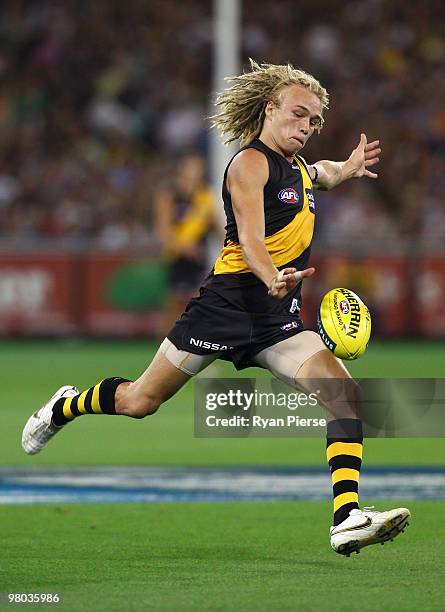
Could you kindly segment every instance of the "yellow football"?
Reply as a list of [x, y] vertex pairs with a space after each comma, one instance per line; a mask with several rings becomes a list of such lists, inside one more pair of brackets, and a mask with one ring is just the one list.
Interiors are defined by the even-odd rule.
[[362, 300], [353, 292], [344, 288], [335, 288], [326, 293], [321, 302], [317, 319], [318, 331], [324, 343], [337, 357], [347, 360], [355, 359], [364, 353], [369, 342], [371, 330], [371, 318], [369, 310]]

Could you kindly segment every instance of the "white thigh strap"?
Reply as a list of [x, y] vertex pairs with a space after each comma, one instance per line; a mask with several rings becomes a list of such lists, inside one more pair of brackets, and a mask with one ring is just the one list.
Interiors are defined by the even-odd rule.
[[179, 349], [167, 338], [165, 338], [159, 348], [159, 350], [168, 360], [172, 365], [190, 376], [194, 376], [209, 365], [220, 356], [220, 352], [209, 355], [200, 355]]

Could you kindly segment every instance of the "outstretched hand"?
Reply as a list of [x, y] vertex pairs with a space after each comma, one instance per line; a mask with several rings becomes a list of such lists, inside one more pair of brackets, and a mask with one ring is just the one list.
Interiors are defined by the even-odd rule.
[[287, 268], [278, 272], [278, 274], [270, 281], [268, 295], [281, 299], [303, 279], [311, 276], [315, 273], [315, 268], [309, 268], [302, 271], [298, 271], [294, 268]]
[[373, 166], [379, 162], [379, 154], [381, 153], [380, 142], [378, 139], [368, 144], [366, 135], [362, 132], [359, 144], [352, 152], [348, 159], [348, 163], [351, 167], [352, 171], [351, 178], [358, 178], [364, 176], [375, 179], [378, 178], [378, 174], [375, 173], [368, 170], [369, 167]]

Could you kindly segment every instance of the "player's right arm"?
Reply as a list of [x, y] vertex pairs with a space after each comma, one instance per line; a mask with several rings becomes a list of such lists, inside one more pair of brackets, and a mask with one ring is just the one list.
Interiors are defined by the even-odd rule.
[[[246, 149], [238, 154], [231, 163], [227, 176], [227, 187], [231, 195], [232, 204], [238, 231], [238, 237], [244, 260], [252, 272], [267, 286], [269, 295], [280, 298], [284, 297], [298, 282], [295, 268], [288, 268], [279, 272], [275, 266], [265, 244], [264, 189], [269, 177], [269, 169], [266, 157], [260, 152], [254, 149]], [[311, 269], [300, 272], [300, 278], [311, 275], [315, 270]]]

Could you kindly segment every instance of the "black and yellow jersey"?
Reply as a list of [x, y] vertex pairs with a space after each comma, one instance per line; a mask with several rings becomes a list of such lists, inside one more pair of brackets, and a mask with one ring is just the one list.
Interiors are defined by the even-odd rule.
[[[308, 265], [315, 220], [315, 206], [311, 179], [305, 161], [297, 155], [291, 164], [286, 158], [269, 148], [261, 140], [257, 139], [237, 152], [250, 148], [261, 151], [267, 157], [269, 168], [269, 177], [264, 189], [265, 243], [276, 268], [294, 267], [298, 270], [304, 270]], [[301, 305], [301, 282], [281, 300], [268, 296], [266, 286], [249, 269], [243, 258], [230, 196], [226, 183], [227, 174], [232, 158], [225, 172], [223, 184], [223, 194], [224, 206], [227, 219], [225, 243], [211, 272], [206, 279], [204, 286], [230, 300], [234, 306], [255, 312], [298, 312]]]
[[202, 245], [207, 232], [213, 221], [214, 209], [214, 202], [213, 195], [210, 188], [204, 186], [196, 190], [191, 197], [185, 196], [178, 191], [174, 192], [173, 197], [173, 231], [172, 242], [175, 244], [181, 244], [185, 250], [186, 246]]
[[[304, 160], [296, 155], [293, 163], [268, 147], [257, 138], [250, 144], [244, 147], [240, 151], [251, 148], [261, 151], [267, 157], [269, 168], [269, 178], [264, 188], [265, 244], [276, 267], [285, 266], [299, 257], [310, 247], [314, 229], [314, 198], [312, 190], [312, 182]], [[238, 233], [230, 194], [227, 189], [226, 180], [231, 161], [225, 172], [222, 191], [225, 213], [227, 218], [226, 237], [222, 251], [215, 264], [214, 274], [236, 274], [250, 272], [242, 256], [241, 248], [238, 241]]]

